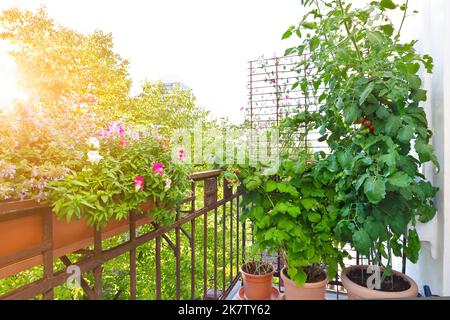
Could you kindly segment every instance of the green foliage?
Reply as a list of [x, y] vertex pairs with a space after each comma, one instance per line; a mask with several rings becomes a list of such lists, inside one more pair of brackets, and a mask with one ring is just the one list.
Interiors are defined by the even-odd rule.
[[[14, 8], [2, 12], [0, 16], [0, 39], [9, 40], [16, 47], [11, 54], [15, 58], [22, 83], [27, 91], [34, 93], [44, 103], [50, 106], [62, 98], [75, 98], [81, 101], [92, 96], [96, 101], [97, 109], [109, 109], [113, 106], [125, 107], [131, 84], [128, 72], [128, 62], [113, 52], [113, 46], [112, 35], [97, 31], [91, 34], [85, 35], [61, 26], [48, 17], [44, 9], [39, 9], [35, 13]], [[119, 108], [112, 108], [109, 113], [114, 113]]]
[[187, 89], [183, 89], [177, 86], [170, 90], [161, 82], [145, 82], [142, 87], [142, 92], [137, 96], [131, 99], [130, 106], [125, 112], [125, 116], [135, 124], [146, 125], [150, 123], [158, 128], [161, 134], [168, 136], [176, 129], [185, 128], [192, 128], [197, 124], [204, 124], [207, 120], [208, 112], [196, 106], [194, 97], [191, 90]]
[[[433, 60], [430, 56], [417, 54], [414, 47], [417, 41], [406, 43], [400, 41], [401, 30], [408, 13], [408, 0], [399, 6], [397, 1], [388, 0], [374, 1], [363, 7], [355, 7], [347, 0], [303, 0], [303, 4], [311, 9], [296, 27], [291, 27], [285, 37], [295, 33], [306, 34], [299, 46], [286, 50], [292, 54], [302, 54], [309, 47], [309, 57], [298, 65], [299, 70], [312, 68], [310, 88], [319, 99], [320, 108], [312, 126], [319, 129], [322, 135], [321, 141], [326, 141], [331, 150], [331, 154], [317, 163], [318, 176], [334, 187], [335, 195], [333, 201], [337, 214], [335, 233], [339, 240], [350, 242], [357, 251], [372, 258], [373, 263], [382, 263], [380, 256], [387, 259], [386, 270], [391, 270], [392, 255], [405, 256], [413, 262], [417, 261], [420, 244], [415, 227], [417, 221], [427, 222], [437, 213], [432, 203], [437, 191], [419, 171], [420, 166], [430, 161], [440, 168], [431, 143], [432, 133], [428, 128], [427, 118], [421, 103], [427, 99], [426, 91], [421, 88], [420, 69], [432, 72]], [[395, 26], [388, 17], [392, 10], [400, 10], [404, 15], [400, 26]], [[401, 242], [406, 238], [406, 246]], [[414, 148], [418, 156], [414, 155]]]
[[[50, 199], [55, 213], [59, 216], [66, 219], [86, 217], [89, 224], [102, 227], [111, 219], [120, 220], [126, 218], [132, 210], [139, 210], [142, 203], [149, 199], [154, 199], [159, 207], [154, 213], [157, 222], [163, 224], [171, 224], [176, 214], [172, 211], [176, 204], [186, 197], [189, 186], [189, 179], [190, 167], [183, 163], [178, 164], [172, 162], [170, 149], [166, 149], [163, 144], [152, 136], [148, 137], [144, 136], [128, 142], [125, 146], [121, 145], [119, 139], [112, 137], [101, 140], [99, 148], [95, 149], [103, 157], [98, 163], [87, 160], [81, 170], [72, 172], [63, 179], [51, 182], [50, 187]], [[158, 163], [164, 164], [164, 174], [154, 172], [153, 166]], [[141, 177], [144, 184], [142, 189], [135, 186], [135, 177]], [[85, 152], [89, 152], [88, 145]]]
[[334, 198], [333, 190], [319, 180], [320, 172], [315, 169], [315, 164], [305, 162], [309, 156], [302, 151], [295, 158], [284, 155], [281, 160], [279, 170], [270, 175], [264, 174], [262, 166], [243, 166], [234, 171], [244, 187], [245, 195], [242, 203], [243, 211], [242, 219], [248, 219], [253, 222], [254, 230], [255, 244], [261, 251], [266, 250], [276, 252], [280, 251], [288, 265], [288, 274], [300, 287], [306, 282], [312, 282], [315, 275], [325, 267], [330, 275], [334, 275], [346, 252], [339, 251], [338, 244], [334, 236], [334, 230], [338, 214], [337, 209], [333, 206]]
[[47, 186], [50, 181], [62, 179], [66, 176], [69, 170], [77, 170], [81, 169], [85, 156], [83, 152], [86, 148], [86, 142], [90, 137], [95, 135], [100, 125], [98, 118], [78, 105], [68, 108], [65, 103], [59, 103], [54, 105], [52, 109], [46, 108], [39, 105], [17, 105], [13, 112], [9, 113], [4, 110], [0, 117], [0, 200], [16, 200], [33, 198], [39, 201], [47, 198], [48, 190]]

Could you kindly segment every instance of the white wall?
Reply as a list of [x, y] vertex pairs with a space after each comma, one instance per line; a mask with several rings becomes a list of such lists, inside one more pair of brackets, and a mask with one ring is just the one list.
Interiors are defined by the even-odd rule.
[[430, 124], [434, 134], [433, 143], [441, 165], [441, 170], [440, 174], [435, 174], [433, 165], [429, 164], [425, 165], [423, 169], [425, 174], [440, 190], [435, 202], [438, 212], [436, 218], [428, 224], [418, 226], [419, 234], [423, 242], [418, 265], [407, 264], [407, 273], [416, 280], [421, 292], [424, 285], [429, 285], [434, 294], [450, 296], [450, 113], [450, 18], [450, 0], [411, 0], [411, 8], [421, 11], [418, 15], [409, 18], [409, 22], [405, 26], [405, 39], [419, 39], [417, 47], [420, 52], [429, 54], [434, 58], [435, 67], [432, 75], [423, 74], [424, 86], [428, 91], [428, 100], [425, 106]]

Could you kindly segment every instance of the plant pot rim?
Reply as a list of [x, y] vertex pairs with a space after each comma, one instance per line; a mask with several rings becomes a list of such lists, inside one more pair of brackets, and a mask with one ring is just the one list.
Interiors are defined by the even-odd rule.
[[392, 270], [393, 274], [394, 274], [402, 278], [410, 284], [410, 288], [406, 290], [393, 292], [389, 291], [373, 290], [369, 289], [354, 282], [347, 276], [348, 272], [357, 269], [367, 269], [370, 265], [354, 265], [356, 266], [351, 266], [344, 268], [341, 272], [341, 280], [344, 286], [344, 287], [348, 288], [349, 286], [353, 286], [362, 292], [374, 297], [378, 296], [383, 297], [389, 296], [398, 297], [402, 297], [404, 296], [409, 297], [411, 292], [418, 292], [418, 288], [416, 283], [413, 279], [406, 275], [396, 270]]
[[275, 272], [275, 268], [270, 264], [267, 265], [270, 265], [272, 267], [272, 271], [268, 273], [261, 275], [252, 274], [244, 271], [243, 268], [248, 262], [241, 264], [240, 269], [241, 273], [249, 277], [258, 278], [264, 278], [269, 276], [273, 276]]
[[[309, 289], [316, 288], [324, 287], [329, 281], [327, 272], [323, 270], [323, 271], [325, 274], [325, 279], [321, 281], [317, 282], [305, 282], [302, 287], [303, 288]], [[281, 275], [283, 282], [289, 281], [296, 285], [298, 288], [298, 285], [291, 279], [286, 275], [285, 274], [287, 268], [285, 265], [281, 271]]]

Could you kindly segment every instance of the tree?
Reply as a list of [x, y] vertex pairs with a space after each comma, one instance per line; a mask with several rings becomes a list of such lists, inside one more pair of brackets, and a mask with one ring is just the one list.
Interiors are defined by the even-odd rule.
[[175, 129], [182, 128], [192, 128], [197, 124], [204, 124], [207, 120], [208, 112], [196, 106], [194, 97], [191, 90], [182, 89], [180, 86], [176, 86], [172, 89], [167, 89], [166, 85], [160, 81], [153, 82], [145, 81], [142, 87], [142, 92], [137, 96], [133, 98], [126, 112], [126, 116], [133, 122], [138, 124], [147, 125], [150, 123], [158, 127], [159, 132], [163, 134], [171, 134]]
[[112, 35], [97, 31], [91, 34], [85, 35], [61, 26], [48, 17], [45, 9], [41, 8], [34, 13], [29, 11], [13, 8], [0, 13], [0, 39], [8, 40], [16, 47], [11, 53], [17, 63], [20, 79], [25, 89], [45, 104], [50, 105], [62, 98], [68, 98], [96, 105], [98, 109], [102, 108], [107, 109], [111, 108], [117, 112], [120, 108], [113, 107], [126, 105], [131, 83], [128, 72], [128, 62], [113, 52], [113, 44]]

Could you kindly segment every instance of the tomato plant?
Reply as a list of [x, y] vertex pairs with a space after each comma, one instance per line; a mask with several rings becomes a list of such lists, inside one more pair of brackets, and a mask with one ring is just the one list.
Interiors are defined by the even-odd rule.
[[[372, 1], [364, 7], [354, 7], [350, 1], [340, 0], [302, 0], [303, 4], [311, 9], [297, 25], [290, 27], [285, 37], [297, 34], [302, 40], [301, 44], [287, 50], [286, 54], [303, 54], [308, 51], [309, 57], [297, 66], [302, 70], [313, 70], [311, 84], [305, 89], [314, 91], [320, 106], [315, 126], [322, 135], [321, 141], [326, 141], [331, 151], [329, 155], [322, 154], [322, 158], [316, 165], [318, 179], [325, 179], [324, 183], [334, 185], [334, 203], [338, 211], [336, 235], [340, 240], [351, 243], [358, 252], [385, 266], [385, 275], [390, 273], [393, 256], [405, 256], [413, 262], [417, 262], [421, 243], [416, 230], [416, 223], [430, 221], [437, 213], [432, 201], [438, 191], [420, 171], [421, 166], [430, 161], [439, 169], [439, 164], [433, 147], [430, 143], [432, 136], [422, 104], [427, 98], [427, 93], [421, 86], [420, 69], [432, 73], [433, 60], [430, 56], [418, 54], [414, 47], [417, 41], [403, 43], [400, 37], [403, 25], [409, 11], [408, 0], [400, 4], [392, 0]], [[395, 26], [389, 15], [399, 9], [403, 16], [400, 26]], [[361, 130], [355, 127], [356, 122], [363, 125]]]

